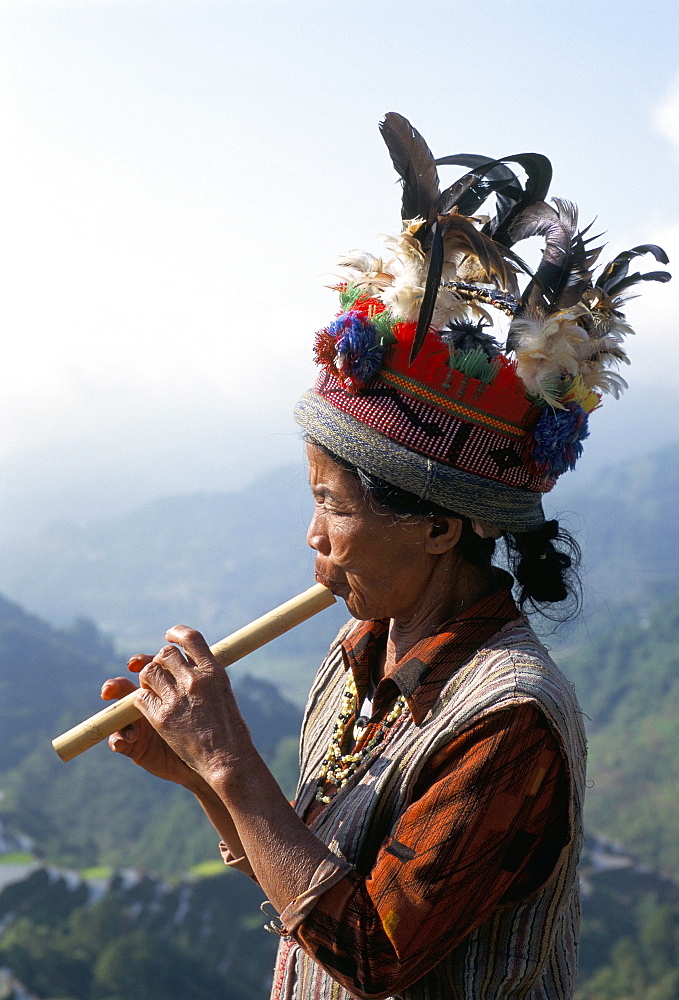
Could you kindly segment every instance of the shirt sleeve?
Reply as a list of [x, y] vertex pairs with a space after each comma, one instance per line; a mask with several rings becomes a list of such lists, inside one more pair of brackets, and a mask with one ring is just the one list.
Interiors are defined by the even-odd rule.
[[294, 933], [300, 945], [340, 983], [359, 998], [384, 998], [415, 983], [500, 906], [528, 895], [547, 881], [569, 836], [567, 774], [559, 746], [544, 716], [533, 705], [524, 705], [488, 715], [455, 739], [428, 764], [417, 787], [417, 798], [404, 813], [385, 842], [376, 846], [376, 862], [367, 878], [352, 871], [323, 893]]

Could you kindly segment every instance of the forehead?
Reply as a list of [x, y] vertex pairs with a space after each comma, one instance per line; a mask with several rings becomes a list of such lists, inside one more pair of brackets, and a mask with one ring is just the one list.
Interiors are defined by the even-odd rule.
[[363, 489], [357, 477], [341, 467], [324, 452], [313, 444], [307, 444], [307, 454], [309, 481], [312, 490], [319, 491], [355, 501], [361, 501], [365, 500]]

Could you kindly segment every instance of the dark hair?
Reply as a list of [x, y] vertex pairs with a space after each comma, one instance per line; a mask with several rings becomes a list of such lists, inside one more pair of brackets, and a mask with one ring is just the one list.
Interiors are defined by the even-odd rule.
[[[520, 609], [536, 611], [552, 621], [565, 622], [578, 615], [581, 604], [581, 586], [577, 571], [581, 556], [580, 548], [574, 537], [555, 520], [549, 520], [536, 530], [523, 532], [502, 532], [505, 551], [503, 562], [514, 576], [517, 586], [516, 598]], [[493, 538], [482, 538], [472, 529], [471, 519], [399, 488], [343, 459], [309, 436], [308, 441], [323, 452], [335, 463], [358, 479], [368, 497], [397, 517], [448, 517], [462, 521], [462, 532], [456, 548], [466, 562], [480, 569], [491, 569], [497, 544]], [[557, 603], [562, 604], [558, 611], [550, 606]]]

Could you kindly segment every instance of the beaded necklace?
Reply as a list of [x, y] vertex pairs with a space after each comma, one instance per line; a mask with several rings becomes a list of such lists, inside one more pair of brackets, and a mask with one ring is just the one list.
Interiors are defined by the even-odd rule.
[[[370, 756], [375, 747], [383, 740], [388, 730], [407, 709], [407, 702], [404, 695], [399, 695], [391, 710], [379, 725], [375, 733], [359, 751], [343, 754], [341, 750], [349, 721], [358, 709], [357, 700], [358, 693], [353, 676], [350, 672], [343, 696], [339, 714], [319, 773], [316, 799], [327, 805], [335, 794], [344, 786], [352, 776]], [[322, 791], [326, 782], [334, 785], [336, 790], [327, 795]]]

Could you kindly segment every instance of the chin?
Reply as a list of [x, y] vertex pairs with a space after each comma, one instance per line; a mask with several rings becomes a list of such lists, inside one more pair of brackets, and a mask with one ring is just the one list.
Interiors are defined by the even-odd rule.
[[358, 609], [352, 607], [349, 599], [345, 598], [345, 602], [346, 606], [353, 618], [357, 620], [372, 620], [373, 616], [365, 611], [365, 613]]
[[350, 592], [344, 599], [348, 609], [351, 614], [355, 619], [364, 621], [377, 620], [389, 617], [382, 608], [366, 606], [364, 603], [357, 599], [354, 593]]

